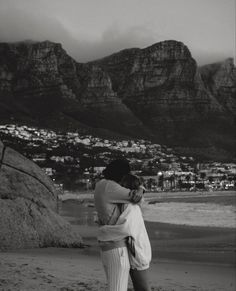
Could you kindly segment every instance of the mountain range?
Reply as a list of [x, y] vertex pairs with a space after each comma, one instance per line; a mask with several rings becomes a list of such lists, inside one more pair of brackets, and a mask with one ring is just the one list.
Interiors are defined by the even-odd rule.
[[40, 42], [0, 43], [0, 122], [22, 123], [61, 130], [76, 130], [109, 136], [115, 138], [120, 136], [149, 139], [159, 143], [168, 145], [183, 154], [190, 154], [201, 159], [230, 160], [235, 159], [236, 76], [236, 69], [233, 63], [233, 59], [228, 59], [222, 62], [198, 67], [186, 45], [178, 41], [170, 40], [157, 43], [144, 49], [135, 48], [127, 49], [98, 60], [86, 63], [79, 63], [69, 56], [60, 44], [48, 41]]

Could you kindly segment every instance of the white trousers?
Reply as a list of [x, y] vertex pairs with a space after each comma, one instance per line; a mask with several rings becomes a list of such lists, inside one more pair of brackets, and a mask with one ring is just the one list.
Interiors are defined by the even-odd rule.
[[108, 291], [127, 291], [128, 285], [129, 272], [130, 268], [129, 257], [127, 247], [121, 247], [119, 248], [118, 248], [106, 251], [101, 251], [101, 258], [105, 271], [107, 279], [108, 285]]

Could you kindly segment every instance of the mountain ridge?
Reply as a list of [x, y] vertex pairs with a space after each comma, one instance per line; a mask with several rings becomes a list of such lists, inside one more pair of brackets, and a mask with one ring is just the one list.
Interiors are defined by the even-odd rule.
[[236, 102], [235, 92], [236, 85], [235, 68], [232, 64], [232, 60], [228, 60], [221, 65], [198, 67], [187, 46], [177, 41], [171, 40], [158, 43], [143, 49], [136, 48], [123, 50], [101, 59], [86, 63], [79, 63], [69, 56], [60, 44], [48, 41], [36, 43], [22, 43], [14, 44], [0, 43], [0, 118], [2, 122], [11, 120], [33, 122], [46, 127], [55, 127], [69, 129], [91, 129], [95, 131], [107, 131], [111, 133], [140, 138], [147, 138], [182, 149], [197, 148], [204, 153], [205, 149], [213, 148], [230, 154], [234, 153], [235, 140], [234, 135], [235, 128]]

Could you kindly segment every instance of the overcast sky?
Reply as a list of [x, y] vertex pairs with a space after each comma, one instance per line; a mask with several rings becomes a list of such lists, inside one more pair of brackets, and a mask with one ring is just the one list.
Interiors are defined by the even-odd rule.
[[228, 57], [233, 57], [235, 53], [235, 0], [0, 0], [0, 41], [18, 41], [29, 39], [41, 41], [46, 39], [62, 43], [67, 52], [78, 61], [82, 62], [102, 57], [125, 48], [136, 47], [142, 48], [159, 41], [172, 39], [184, 42], [189, 48], [193, 56], [200, 65], [224, 59]]

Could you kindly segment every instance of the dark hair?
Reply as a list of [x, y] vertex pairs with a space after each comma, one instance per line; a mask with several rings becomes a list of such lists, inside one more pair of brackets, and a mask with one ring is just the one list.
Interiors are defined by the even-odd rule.
[[124, 159], [116, 159], [109, 163], [103, 173], [105, 179], [112, 180], [119, 183], [123, 177], [125, 175], [129, 173], [130, 173], [130, 166], [128, 160]]
[[123, 187], [133, 190], [137, 190], [141, 184], [141, 182], [139, 178], [139, 177], [136, 176], [131, 174], [128, 174], [124, 176], [123, 177], [120, 183]]

